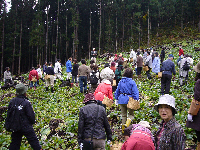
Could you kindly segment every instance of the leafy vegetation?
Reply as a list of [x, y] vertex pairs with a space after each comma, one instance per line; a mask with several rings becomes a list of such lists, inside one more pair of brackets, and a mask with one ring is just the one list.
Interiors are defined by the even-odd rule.
[[[29, 89], [27, 93], [28, 97], [32, 104], [35, 112], [36, 118], [36, 123], [34, 126], [35, 130], [43, 149], [79, 149], [77, 143], [78, 120], [79, 114], [79, 108], [83, 106], [82, 102], [84, 98], [83, 94], [79, 93], [79, 87], [74, 86], [73, 88], [65, 87], [59, 87], [60, 81], [57, 80], [55, 87], [55, 92], [51, 93], [50, 91], [46, 92], [42, 82], [40, 82], [41, 86], [37, 87], [37, 91]], [[142, 120], [150, 121], [153, 133], [157, 131], [159, 124], [161, 120], [158, 113], [153, 109], [154, 104], [157, 103], [158, 99], [160, 95], [160, 80], [154, 76], [154, 78], [150, 80], [146, 80], [146, 75], [143, 71], [143, 77], [140, 81], [135, 74], [134, 79], [137, 85], [140, 92], [140, 96], [141, 102], [140, 101], [141, 108], [134, 113], [134, 118], [132, 123], [137, 123]], [[187, 116], [187, 112], [189, 108], [191, 99], [193, 98], [193, 92], [195, 72], [193, 71], [189, 72], [189, 80], [184, 86], [180, 87], [178, 77], [178, 67], [176, 66], [177, 73], [175, 78], [171, 84], [171, 93], [176, 99], [176, 107], [178, 112], [175, 116], [178, 121], [184, 129], [187, 139], [186, 143], [188, 147], [195, 144], [196, 140], [195, 132], [191, 129], [185, 127]], [[120, 128], [121, 128], [121, 115], [119, 107], [113, 104], [112, 108], [107, 111], [109, 121], [112, 129], [113, 135], [113, 142], [119, 141], [123, 141]], [[11, 139], [10, 133], [5, 130], [4, 126], [6, 115], [6, 111], [2, 115], [3, 121], [0, 122], [0, 150], [8, 149]], [[183, 48], [185, 53], [192, 55], [194, 60], [194, 66], [200, 61], [199, 57], [200, 55], [200, 51], [194, 51], [194, 47], [200, 47], [200, 41], [196, 40], [193, 44], [189, 43], [186, 41], [182, 41]], [[0, 90], [1, 99], [0, 100], [0, 104], [3, 108], [3, 106], [7, 106], [11, 98], [15, 96], [15, 89], [11, 89], [6, 91]], [[166, 51], [166, 55], [170, 53], [173, 53], [175, 57], [174, 62], [178, 59], [178, 48], [173, 48], [170, 44], [163, 45], [171, 49]], [[24, 137], [22, 141], [21, 150], [28, 149], [30, 146]], [[66, 80], [65, 68], [63, 66], [63, 76]], [[98, 59], [99, 64], [105, 61], [102, 59]], [[124, 57], [128, 57], [128, 54], [124, 53]], [[27, 78], [28, 74], [22, 75]], [[100, 68], [101, 71], [103, 65]], [[107, 144], [107, 150], [109, 147]]]

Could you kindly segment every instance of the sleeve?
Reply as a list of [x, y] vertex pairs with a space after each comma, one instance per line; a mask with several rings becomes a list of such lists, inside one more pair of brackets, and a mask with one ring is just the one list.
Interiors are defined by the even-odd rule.
[[39, 80], [38, 72], [36, 70], [36, 79]]
[[78, 144], [80, 145], [81, 142], [84, 138], [84, 118], [83, 111], [84, 110], [80, 109], [79, 116], [78, 129]]
[[182, 128], [178, 128], [175, 132], [173, 136], [173, 138], [174, 144], [173, 142], [174, 146], [174, 149], [177, 150], [184, 150], [185, 149], [185, 145], [186, 137], [184, 132]]
[[35, 112], [34, 114], [33, 108], [30, 102], [28, 100], [27, 103], [25, 107], [25, 112], [27, 116], [29, 121], [30, 121], [31, 124], [34, 124], [35, 122]]
[[105, 109], [101, 109], [103, 110], [104, 121], [104, 125], [107, 137], [107, 141], [108, 140], [112, 141], [112, 132], [110, 128], [110, 127], [106, 113]]
[[198, 101], [200, 101], [200, 79], [198, 80], [197, 81], [194, 88], [194, 99]]
[[132, 94], [133, 99], [138, 100], [139, 100], [139, 91], [138, 91], [136, 83], [133, 81]]
[[96, 89], [94, 93], [94, 97], [99, 91], [99, 88], [101, 84], [101, 82]]
[[115, 98], [117, 101], [120, 94], [120, 87], [119, 89], [120, 85], [120, 81], [119, 83], [116, 90], [114, 94], [115, 96]]
[[6, 72], [4, 72], [4, 79], [6, 79]]
[[176, 73], [175, 69], [175, 65], [173, 63], [172, 70], [174, 76]]
[[108, 98], [112, 100], [113, 100], [113, 98], [112, 87], [111, 85], [108, 89]]

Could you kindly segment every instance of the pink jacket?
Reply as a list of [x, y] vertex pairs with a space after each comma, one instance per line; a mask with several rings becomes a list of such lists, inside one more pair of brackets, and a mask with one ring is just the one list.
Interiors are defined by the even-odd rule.
[[30, 82], [34, 76], [38, 81], [39, 79], [38, 72], [36, 70], [32, 70], [31, 72], [30, 70], [29, 77]]
[[98, 100], [103, 101], [104, 97], [104, 95], [110, 99], [113, 100], [113, 96], [111, 82], [108, 80], [107, 80], [103, 81], [103, 82], [99, 84], [94, 93], [95, 99]]

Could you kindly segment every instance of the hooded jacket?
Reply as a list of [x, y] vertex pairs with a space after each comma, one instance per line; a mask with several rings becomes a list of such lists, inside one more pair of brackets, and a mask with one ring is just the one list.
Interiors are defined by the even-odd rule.
[[133, 97], [133, 99], [138, 100], [139, 100], [139, 92], [137, 88], [137, 86], [135, 82], [135, 81], [132, 80], [132, 78], [122, 77], [122, 78], [118, 84], [118, 86], [116, 92], [114, 93], [116, 101], [117, 100], [118, 100], [118, 104], [128, 104], [129, 98], [129, 97]]

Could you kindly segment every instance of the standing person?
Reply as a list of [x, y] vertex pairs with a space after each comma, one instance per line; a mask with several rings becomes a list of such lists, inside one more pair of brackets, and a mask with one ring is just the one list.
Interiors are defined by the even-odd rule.
[[[200, 150], [200, 124], [199, 126], [200, 120], [200, 109], [197, 114], [198, 115], [193, 115], [193, 116], [190, 114], [188, 114], [188, 118], [187, 120], [186, 127], [194, 129], [196, 133], [198, 143], [197, 144], [197, 150]], [[194, 99], [198, 101], [200, 104], [200, 61], [195, 67], [194, 65], [194, 69], [197, 73], [195, 80], [196, 81], [194, 89]]]
[[[139, 92], [137, 88], [137, 86], [134, 80], [132, 80], [133, 74], [133, 72], [131, 68], [126, 68], [122, 78], [119, 83], [115, 93], [114, 94], [117, 101], [116, 104], [117, 102], [120, 106], [121, 111], [122, 115], [122, 133], [124, 132], [124, 128], [129, 126], [134, 116], [134, 110], [127, 108], [128, 100], [129, 102], [129, 97], [131, 97], [136, 100], [139, 100]], [[128, 119], [127, 116], [127, 110], [128, 112]]]
[[165, 50], [166, 49], [162, 48], [160, 56], [161, 60], [161, 64], [164, 60], [165, 58]]
[[138, 78], [141, 78], [142, 77], [141, 73], [143, 64], [143, 58], [140, 56], [140, 52], [137, 52], [137, 63], [136, 61], [137, 65], [137, 72]]
[[[37, 82], [39, 79], [38, 73], [35, 69], [33, 66], [29, 74], [30, 88], [31, 90], [33, 86], [34, 86], [34, 88], [35, 90], [37, 86]], [[35, 79], [36, 81], [32, 81]], [[33, 84], [34, 84], [34, 85], [33, 85]]]
[[124, 61], [124, 59], [122, 55], [122, 53], [120, 53], [118, 58], [117, 61], [117, 62], [122, 61]]
[[147, 51], [148, 50], [144, 49], [143, 58], [143, 62], [145, 62], [147, 57]]
[[162, 65], [161, 70], [162, 74], [161, 83], [161, 92], [162, 96], [164, 94], [169, 94], [170, 90], [170, 86], [172, 77], [172, 72], [175, 78], [176, 71], [175, 70], [175, 65], [173, 61], [172, 61], [174, 57], [172, 54], [169, 54], [168, 59], [163, 62]]
[[150, 73], [152, 66], [152, 58], [149, 51], [148, 53], [147, 51], [147, 56], [146, 60], [145, 65], [149, 67], [147, 68], [150, 70], [146, 71], [147, 78], [150, 79], [152, 78]]
[[[83, 141], [83, 140], [90, 141], [91, 139], [92, 133], [93, 135], [93, 146], [94, 150], [105, 150], [105, 140], [107, 135], [107, 141], [112, 141], [112, 132], [110, 128], [110, 126], [108, 122], [107, 115], [105, 110], [102, 106], [98, 105], [93, 94], [90, 93], [85, 95], [85, 98], [83, 102], [86, 105], [81, 108], [80, 109], [79, 115], [78, 132], [78, 142], [80, 146]], [[106, 135], [105, 133], [106, 131]]]
[[[189, 71], [190, 69], [190, 67], [192, 64], [193, 63], [189, 57], [190, 56], [186, 54], [183, 59], [180, 60], [178, 64], [179, 66], [179, 82], [180, 86], [183, 86], [184, 83], [187, 83]], [[185, 80], [183, 84], [183, 82], [184, 78]]]
[[91, 67], [92, 71], [90, 73], [90, 85], [91, 83], [90, 93], [94, 93], [100, 81], [99, 82], [100, 74], [98, 70], [98, 66], [97, 65], [93, 65], [92, 69]]
[[53, 94], [54, 80], [54, 74], [55, 76], [54, 68], [52, 66], [52, 62], [49, 62], [49, 65], [46, 70], [46, 74], [49, 78], [46, 79], [46, 91], [48, 91], [48, 87], [51, 86], [51, 91]]
[[119, 61], [118, 64], [118, 66], [115, 71], [116, 87], [117, 85], [118, 87], [118, 84], [122, 77], [122, 72], [124, 69], [123, 65], [123, 61]]
[[115, 54], [114, 61], [116, 62], [118, 58], [118, 56], [119, 55]]
[[93, 50], [91, 52], [91, 60], [94, 60], [94, 63], [96, 63], [97, 52], [95, 48], [93, 48]]
[[154, 72], [157, 76], [158, 72], [160, 72], [160, 58], [159, 60], [158, 52], [155, 52], [153, 61], [152, 62], [152, 72]]
[[56, 79], [57, 77], [60, 81], [61, 80], [62, 83], [63, 79], [61, 75], [62, 75], [61, 61], [60, 59], [57, 59], [57, 62], [55, 64], [54, 71]]
[[[77, 78], [78, 72], [79, 64], [77, 64], [77, 60], [75, 59], [74, 58], [73, 63], [74, 63], [72, 71], [72, 76], [71, 87], [72, 87], [74, 82], [75, 82], [78, 87], [78, 83]], [[74, 80], [75, 80], [76, 81], [74, 81]]]
[[136, 65], [135, 64], [137, 60], [136, 54], [134, 50], [132, 49], [131, 48], [130, 59], [130, 63], [131, 61], [132, 65]]
[[48, 65], [46, 61], [45, 64], [43, 66], [43, 73], [45, 73], [45, 69], [46, 70]]
[[87, 77], [89, 76], [90, 70], [89, 72], [89, 67], [86, 66], [86, 62], [83, 58], [81, 61], [82, 65], [80, 67], [79, 65], [78, 72], [79, 80], [80, 88], [80, 92], [83, 93], [83, 92], [86, 93], [87, 89]]
[[66, 68], [67, 76], [67, 80], [71, 81], [70, 80], [72, 69], [72, 63], [71, 65], [72, 58], [70, 57], [66, 63]]
[[36, 70], [38, 73], [39, 78], [37, 82], [38, 86], [39, 84], [39, 79], [41, 79], [44, 83], [44, 80], [42, 76], [42, 74], [41, 65], [39, 64], [37, 69]]
[[28, 87], [21, 83], [16, 85], [16, 97], [12, 99], [11, 100], [9, 103], [7, 114], [6, 125], [8, 121], [13, 118], [10, 118], [10, 114], [11, 108], [12, 108], [16, 105], [17, 105], [20, 113], [20, 117], [18, 121], [21, 125], [21, 127], [18, 131], [12, 132], [11, 137], [12, 138], [11, 143], [9, 147], [10, 150], [19, 150], [21, 145], [22, 138], [23, 134], [27, 139], [29, 143], [34, 150], [41, 150], [41, 147], [38, 140], [34, 130], [33, 128], [33, 124], [35, 124], [35, 114], [33, 110], [32, 106], [30, 102], [26, 96], [27, 96], [26, 91], [27, 93]]
[[10, 68], [8, 67], [6, 67], [6, 69], [4, 73], [4, 77], [5, 85], [8, 85], [9, 86], [13, 84], [12, 80], [11, 71], [10, 73]]
[[184, 53], [184, 52], [181, 45], [180, 47], [179, 45], [179, 59], [177, 61], [177, 66], [178, 64], [181, 59], [182, 57], [183, 59]]
[[110, 69], [113, 70], [114, 74], [115, 73], [116, 67], [115, 66], [115, 62], [111, 62], [111, 66]]
[[154, 106], [155, 110], [158, 112], [160, 116], [163, 120], [160, 125], [160, 127], [158, 131], [155, 136], [155, 144], [156, 150], [183, 150], [185, 149], [185, 145], [186, 137], [183, 129], [179, 123], [176, 120], [174, 116], [176, 112], [175, 103], [175, 98], [172, 96], [168, 94], [166, 94], [161, 96], [160, 95], [158, 103]]

